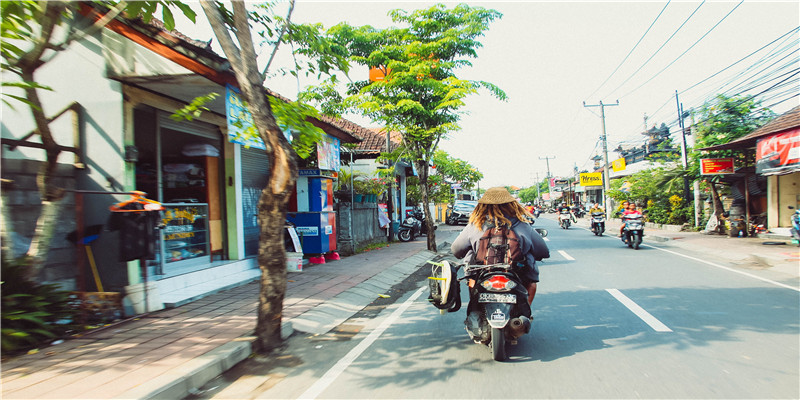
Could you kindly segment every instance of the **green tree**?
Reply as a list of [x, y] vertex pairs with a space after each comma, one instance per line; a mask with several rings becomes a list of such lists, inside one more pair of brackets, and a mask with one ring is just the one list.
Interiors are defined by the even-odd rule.
[[[369, 67], [381, 68], [385, 74], [385, 79], [375, 81], [361, 80], [351, 84], [342, 105], [354, 108], [389, 129], [403, 134], [403, 146], [405, 154], [415, 165], [423, 191], [422, 199], [425, 204], [431, 200], [428, 191], [429, 168], [440, 140], [446, 135], [459, 130], [458, 123], [466, 96], [477, 93], [480, 88], [486, 88], [499, 99], [505, 99], [505, 92], [488, 82], [458, 79], [456, 69], [471, 65], [469, 59], [477, 56], [476, 49], [482, 45], [477, 40], [488, 28], [489, 23], [502, 16], [497, 11], [460, 4], [449, 10], [440, 4], [429, 8], [410, 12], [395, 10], [389, 12], [393, 22], [403, 26], [377, 29], [370, 26], [358, 27], [342, 24], [332, 27], [328, 32], [339, 45], [347, 49], [351, 62]], [[428, 249], [436, 250], [435, 234], [428, 234]], [[426, 207], [426, 225], [432, 227], [432, 217]], [[333, 103], [339, 103], [340, 99], [333, 97]]]
[[[704, 176], [700, 175], [699, 159], [706, 158], [733, 157], [736, 166], [744, 166], [754, 161], [754, 152], [750, 150], [727, 150], [705, 151], [699, 149], [724, 144], [742, 137], [752, 132], [771, 120], [776, 116], [770, 109], [760, 107], [760, 103], [747, 96], [738, 96], [730, 97], [720, 94], [713, 101], [705, 103], [702, 107], [695, 112], [695, 117], [698, 121], [694, 126], [696, 137], [695, 148], [689, 153], [690, 165], [686, 172], [689, 177], [696, 179], [705, 179], [709, 185], [711, 192], [714, 209], [714, 214], [718, 220], [724, 211], [718, 190], [719, 176]], [[719, 233], [724, 233], [724, 224], [719, 224]]]
[[[433, 164], [436, 170], [436, 174], [443, 176], [445, 180], [456, 183], [460, 183], [463, 189], [470, 190], [483, 178], [483, 174], [475, 167], [463, 160], [452, 157], [446, 152], [442, 150], [436, 150], [433, 156]], [[429, 178], [434, 176], [430, 174]]]
[[[243, 0], [234, 0], [230, 11], [220, 3], [208, 0], [201, 0], [200, 4], [226, 57], [230, 62], [248, 109], [253, 116], [253, 127], [245, 134], [259, 136], [265, 145], [269, 160], [268, 185], [262, 190], [258, 206], [258, 217], [260, 228], [258, 263], [262, 273], [256, 330], [256, 348], [261, 351], [269, 351], [281, 345], [281, 324], [283, 304], [286, 288], [285, 250], [283, 240], [283, 229], [289, 200], [295, 188], [298, 171], [297, 154], [282, 132], [284, 127], [302, 131], [303, 136], [317, 137], [318, 132], [305, 121], [316, 114], [311, 107], [300, 102], [292, 103], [279, 102], [267, 96], [264, 86], [272, 58], [263, 69], [259, 69], [251, 25], [258, 29], [257, 35], [273, 47], [273, 53], [281, 43], [290, 42], [297, 47], [293, 53], [307, 56], [309, 61], [304, 64], [305, 72], [330, 73], [339, 70], [348, 71], [342, 50], [322, 37], [318, 25], [297, 25], [290, 22], [291, 13], [294, 7], [294, 0], [290, 2], [289, 15], [286, 19], [275, 16], [271, 4], [261, 5], [256, 12], [247, 11]], [[294, 73], [301, 67], [296, 63]], [[277, 116], [284, 116], [283, 124]]]

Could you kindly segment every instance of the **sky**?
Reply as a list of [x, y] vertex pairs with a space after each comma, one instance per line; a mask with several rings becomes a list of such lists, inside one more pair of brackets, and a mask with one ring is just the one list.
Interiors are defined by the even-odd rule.
[[[563, 178], [593, 167], [592, 157], [603, 156], [601, 107], [590, 107], [604, 104], [609, 161], [620, 157], [612, 150], [621, 146], [641, 146], [646, 117], [647, 128], [664, 123], [677, 133], [677, 94], [684, 111], [699, 107], [718, 93], [755, 94], [769, 89], [758, 97], [778, 115], [800, 104], [800, 86], [798, 82], [800, 1], [664, 1], [568, 1], [465, 2], [469, 5], [493, 9], [504, 15], [492, 23], [479, 41], [483, 44], [471, 66], [457, 71], [459, 78], [488, 81], [503, 89], [509, 98], [502, 102], [484, 91], [467, 99], [459, 129], [438, 146], [454, 157], [467, 161], [484, 174], [480, 188], [495, 186], [530, 186], [548, 174]], [[413, 10], [429, 7], [437, 2], [384, 2], [298, 1], [291, 19], [295, 22], [320, 23], [327, 28], [340, 22], [384, 28], [395, 25], [386, 14], [393, 9]], [[273, 77], [266, 82], [269, 88], [289, 98], [295, 99], [298, 89], [315, 83], [311, 78]], [[178, 21], [177, 29], [195, 39], [208, 40], [214, 36], [201, 13], [195, 25]], [[358, 115], [346, 115], [347, 119], [366, 127], [378, 126]], [[277, 65], [287, 66], [291, 56], [284, 48]], [[353, 80], [364, 79], [367, 70], [352, 69]], [[440, 2], [450, 7], [456, 2]]]

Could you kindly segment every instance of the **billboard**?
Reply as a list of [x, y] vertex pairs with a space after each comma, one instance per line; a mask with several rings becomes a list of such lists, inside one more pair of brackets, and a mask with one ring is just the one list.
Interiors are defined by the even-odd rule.
[[734, 161], [732, 157], [726, 158], [716, 158], [700, 159], [700, 163], [701, 175], [731, 174], [735, 173]]
[[579, 176], [580, 186], [603, 186], [603, 178], [602, 173], [598, 172], [592, 173], [581, 173]]
[[789, 131], [773, 135], [757, 141], [756, 158], [756, 173], [766, 175], [781, 174], [796, 171], [800, 171], [800, 127]]
[[615, 171], [621, 171], [626, 169], [626, 163], [625, 158], [620, 158], [618, 159], [613, 161], [612, 164], [612, 170]]

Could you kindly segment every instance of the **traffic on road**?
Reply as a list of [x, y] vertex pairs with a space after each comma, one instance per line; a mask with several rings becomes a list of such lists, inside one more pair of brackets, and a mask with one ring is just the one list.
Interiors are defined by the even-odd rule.
[[[430, 264], [404, 281], [404, 294], [393, 303], [373, 310], [373, 315], [356, 315], [326, 336], [295, 335], [290, 339], [285, 353], [274, 360], [251, 364], [250, 374], [239, 371], [212, 381], [190, 398], [228, 398], [245, 393], [258, 398], [765, 398], [798, 398], [800, 387], [798, 337], [800, 293], [797, 283], [757, 271], [742, 271], [700, 258], [696, 253], [648, 242], [648, 236], [638, 251], [630, 251], [616, 234], [594, 235], [588, 220], [581, 219], [568, 229], [560, 229], [557, 214], [543, 214], [533, 225], [547, 230], [551, 257], [539, 263], [541, 278], [532, 309], [532, 331], [507, 347], [507, 358], [501, 362], [494, 361], [490, 346], [474, 344], [465, 331], [466, 306], [455, 312], [441, 312], [428, 302]], [[441, 225], [436, 239], [451, 242], [464, 227]], [[437, 261], [461, 262], [449, 254], [442, 254]], [[468, 304], [468, 290], [461, 290], [462, 304]]]

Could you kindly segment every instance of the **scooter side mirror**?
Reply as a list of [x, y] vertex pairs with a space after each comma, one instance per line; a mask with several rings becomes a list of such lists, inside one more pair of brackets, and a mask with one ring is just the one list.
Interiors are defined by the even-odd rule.
[[546, 229], [542, 228], [533, 228], [543, 237], [547, 237], [548, 233], [548, 232]]

